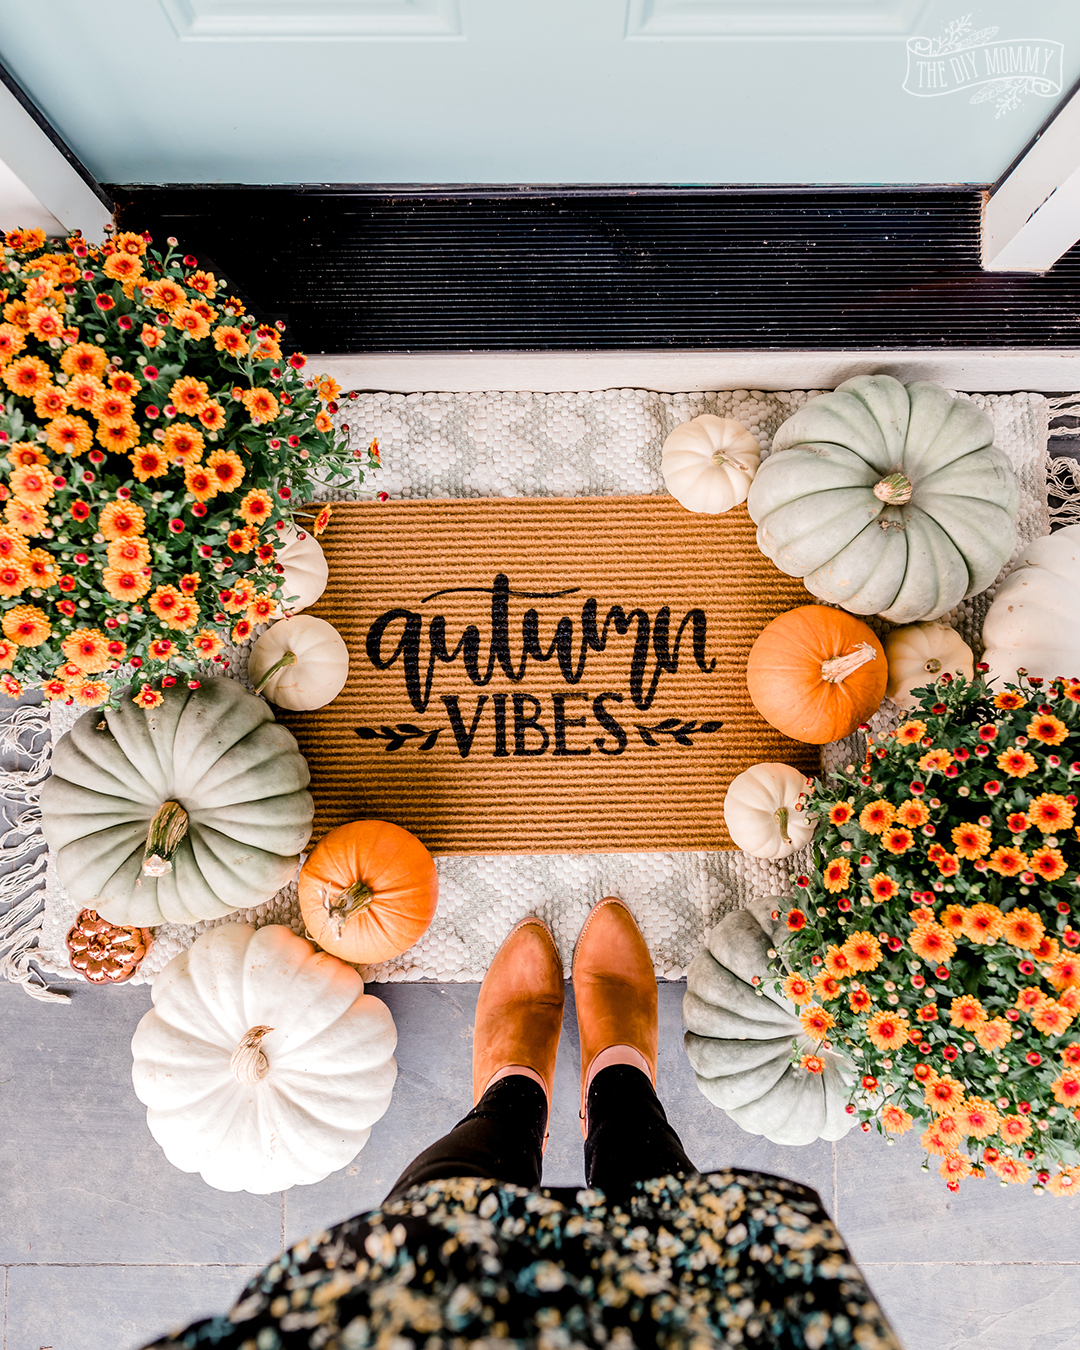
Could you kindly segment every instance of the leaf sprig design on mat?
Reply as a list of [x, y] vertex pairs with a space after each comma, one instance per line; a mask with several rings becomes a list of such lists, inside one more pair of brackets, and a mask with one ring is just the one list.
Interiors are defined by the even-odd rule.
[[659, 736], [669, 736], [678, 744], [689, 747], [693, 746], [692, 735], [713, 734], [724, 726], [722, 721], [706, 721], [698, 725], [696, 719], [684, 722], [678, 717], [670, 717], [652, 726], [634, 725], [642, 741], [650, 748], [659, 748], [662, 743], [655, 738]]
[[387, 753], [398, 750], [412, 739], [423, 738], [418, 748], [422, 752], [433, 748], [441, 732], [446, 727], [436, 727], [432, 729], [425, 729], [409, 723], [398, 723], [394, 728], [383, 724], [380, 728], [360, 727], [355, 728], [356, 735], [363, 740], [383, 740], [387, 742], [384, 748]]

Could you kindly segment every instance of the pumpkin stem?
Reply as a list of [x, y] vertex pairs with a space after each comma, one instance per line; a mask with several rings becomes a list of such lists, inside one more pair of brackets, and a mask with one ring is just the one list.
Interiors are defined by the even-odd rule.
[[863, 642], [856, 645], [852, 651], [828, 660], [822, 663], [821, 672], [824, 682], [839, 683], [865, 663], [877, 659], [877, 655], [873, 647], [868, 643]]
[[327, 886], [324, 898], [324, 904], [328, 917], [334, 922], [339, 935], [348, 919], [364, 913], [370, 908], [374, 898], [374, 891], [361, 878], [333, 896]]
[[781, 838], [783, 843], [788, 844], [792, 843], [787, 830], [789, 814], [787, 807], [780, 806], [774, 813], [774, 819], [779, 826]]
[[297, 660], [296, 654], [291, 650], [286, 650], [282, 656], [266, 672], [254, 690], [256, 695], [260, 694], [267, 683], [279, 670], [294, 665]]
[[158, 877], [172, 871], [171, 857], [186, 834], [188, 827], [188, 814], [177, 801], [169, 800], [161, 805], [150, 822], [142, 869], [143, 875]]
[[913, 491], [913, 486], [909, 478], [901, 473], [897, 472], [886, 476], [874, 486], [873, 492], [876, 497], [887, 504], [898, 505], [904, 504], [910, 501]]
[[940, 660], [932, 657], [925, 663], [924, 668], [928, 673], [936, 674], [941, 670], [942, 664]]
[[231, 1055], [230, 1066], [237, 1079], [242, 1083], [249, 1084], [259, 1083], [268, 1073], [270, 1067], [266, 1056], [260, 1046], [263, 1037], [275, 1028], [265, 1025], [257, 1025], [248, 1029]]
[[713, 463], [719, 467], [729, 467], [734, 468], [746, 473], [750, 472], [749, 468], [737, 460], [726, 455], [722, 449], [718, 449], [713, 452], [711, 458]]

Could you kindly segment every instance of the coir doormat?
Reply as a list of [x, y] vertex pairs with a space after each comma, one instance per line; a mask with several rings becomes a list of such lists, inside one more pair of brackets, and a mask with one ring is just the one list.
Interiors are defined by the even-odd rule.
[[316, 807], [315, 839], [337, 824], [364, 817], [385, 818], [410, 829], [436, 854], [692, 851], [732, 848], [720, 806], [734, 776], [761, 760], [785, 761], [809, 773], [818, 771], [818, 750], [786, 738], [759, 717], [744, 685], [747, 653], [760, 631], [775, 615], [810, 600], [800, 582], [781, 573], [759, 553], [744, 506], [717, 517], [687, 512], [669, 497], [635, 497], [436, 500], [338, 504], [322, 543], [329, 561], [330, 584], [311, 612], [333, 623], [350, 649], [350, 680], [335, 702], [314, 712], [282, 714], [310, 764]]

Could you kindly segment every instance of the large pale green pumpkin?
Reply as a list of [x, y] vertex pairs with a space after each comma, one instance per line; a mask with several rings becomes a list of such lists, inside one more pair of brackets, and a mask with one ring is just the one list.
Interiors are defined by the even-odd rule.
[[87, 712], [53, 749], [52, 774], [41, 792], [43, 832], [55, 854], [59, 879], [75, 903], [92, 907], [111, 923], [151, 928], [164, 922], [191, 923], [261, 904], [292, 879], [311, 830], [313, 813], [308, 767], [289, 731], [277, 723], [267, 704], [233, 680], [207, 677], [195, 691], [182, 684], [163, 690], [164, 704], [152, 710], [135, 706], [130, 689], [121, 695], [118, 709]]
[[905, 386], [888, 375], [858, 376], [810, 402], [779, 428], [772, 452], [754, 477], [747, 500], [761, 550], [785, 573], [802, 578], [811, 594], [858, 614], [877, 614], [898, 625], [934, 619], [991, 584], [1013, 551], [1020, 490], [1008, 460], [993, 447], [993, 424], [979, 408], [926, 381]]
[[[682, 1014], [687, 1031], [683, 1042], [702, 1094], [745, 1130], [780, 1144], [803, 1145], [819, 1138], [835, 1141], [853, 1126], [857, 1117], [846, 1112], [856, 1074], [851, 1061], [807, 1038], [793, 1003], [764, 990], [769, 977], [769, 949], [776, 950], [786, 932], [781, 921], [772, 921], [771, 912], [790, 903], [776, 897], [767, 897], [726, 916], [710, 933], [707, 944], [689, 966]], [[813, 1053], [825, 1060], [825, 1072], [817, 1076], [792, 1063], [793, 1040], [800, 1054]], [[751, 982], [756, 975], [763, 983], [756, 988]]]

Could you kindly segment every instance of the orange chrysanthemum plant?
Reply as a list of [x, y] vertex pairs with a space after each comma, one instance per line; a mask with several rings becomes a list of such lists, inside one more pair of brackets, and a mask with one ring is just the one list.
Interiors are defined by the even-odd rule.
[[797, 897], [786, 914], [789, 936], [774, 970], [778, 989], [821, 1016], [823, 1045], [849, 1053], [861, 1068], [861, 1083], [847, 1109], [867, 1132], [875, 1126], [890, 1139], [915, 1127], [951, 1190], [966, 1177], [994, 1173], [1003, 1184], [1027, 1183], [1058, 1196], [1080, 1191], [1080, 974], [1078, 783], [1080, 779], [1080, 679], [1027, 679], [998, 693], [944, 674], [909, 720], [892, 732], [869, 736], [865, 762], [815, 785], [806, 808], [821, 821], [812, 847], [813, 869], [796, 878]]
[[142, 233], [114, 233], [98, 248], [74, 234], [62, 244], [35, 230], [8, 231], [0, 253], [0, 511], [0, 689], [11, 698], [37, 687], [49, 698], [90, 706], [107, 703], [122, 683], [159, 674], [166, 685], [220, 663], [226, 638], [239, 638], [277, 611], [282, 585], [277, 553], [290, 523], [320, 533], [329, 508], [310, 521], [303, 507], [327, 481], [352, 488], [377, 461], [372, 451], [349, 452], [346, 430], [333, 422], [339, 388], [331, 378], [304, 378], [305, 357], [282, 350], [283, 323], [259, 324], [194, 257], [178, 255], [174, 238], [161, 254]]

